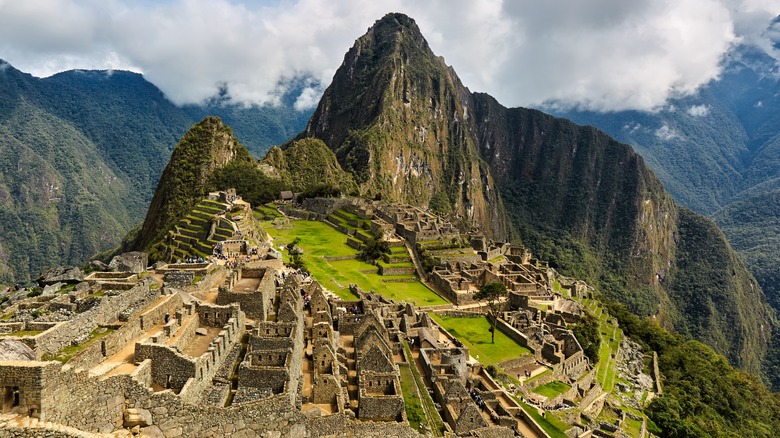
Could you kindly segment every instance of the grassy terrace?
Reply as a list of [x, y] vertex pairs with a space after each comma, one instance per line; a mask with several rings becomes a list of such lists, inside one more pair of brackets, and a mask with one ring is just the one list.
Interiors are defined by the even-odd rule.
[[485, 365], [495, 364], [529, 354], [531, 351], [519, 345], [498, 329], [495, 334], [495, 344], [491, 344], [490, 324], [486, 318], [460, 318], [430, 313], [434, 320], [469, 348], [471, 356], [479, 357], [479, 361]]
[[43, 360], [55, 360], [64, 364], [94, 342], [96, 342], [114, 332], [114, 329], [110, 328], [98, 327], [92, 331], [88, 340], [77, 346], [70, 346], [64, 348], [51, 357], [44, 357]]
[[418, 369], [412, 360], [412, 353], [408, 343], [404, 340], [404, 347], [407, 357], [413, 364], [399, 364], [401, 382], [403, 395], [406, 406], [407, 418], [412, 428], [419, 431], [420, 424], [427, 428], [432, 432], [434, 436], [442, 436], [445, 429], [443, 421], [437, 410], [433, 401], [426, 388]]
[[[274, 238], [274, 244], [276, 248], [282, 247], [296, 238], [301, 239], [298, 245], [304, 250], [303, 259], [308, 269], [323, 286], [345, 299], [354, 299], [355, 297], [349, 290], [349, 283], [355, 283], [365, 291], [372, 290], [390, 299], [413, 302], [419, 305], [440, 305], [448, 302], [418, 281], [406, 283], [387, 283], [382, 281], [391, 278], [414, 278], [410, 276], [397, 276], [384, 277], [377, 274], [377, 267], [356, 259], [333, 261], [326, 261], [324, 257], [356, 256], [358, 251], [346, 245], [346, 236], [327, 224], [317, 221], [291, 220], [289, 229], [276, 229], [268, 222], [261, 223], [266, 232]], [[286, 261], [288, 255], [283, 251]]]
[[564, 393], [572, 387], [560, 381], [553, 381], [546, 384], [540, 386], [532, 391], [536, 393], [544, 396], [548, 398], [548, 399], [552, 399], [559, 395]]
[[259, 220], [272, 220], [279, 217], [284, 216], [276, 209], [276, 205], [272, 204], [264, 204], [266, 205], [253, 206], [253, 213], [255, 217]]
[[550, 413], [540, 414], [538, 409], [527, 404], [515, 396], [511, 395], [520, 405], [539, 425], [551, 438], [569, 438], [564, 432], [572, 427], [562, 421], [554, 415]]

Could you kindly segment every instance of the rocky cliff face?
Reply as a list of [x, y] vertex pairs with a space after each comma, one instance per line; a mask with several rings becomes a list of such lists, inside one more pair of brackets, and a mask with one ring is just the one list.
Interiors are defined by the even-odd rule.
[[230, 128], [222, 123], [218, 117], [207, 117], [195, 125], [186, 133], [175, 147], [170, 160], [160, 179], [146, 217], [133, 247], [139, 250], [148, 250], [151, 245], [161, 240], [165, 234], [177, 221], [194, 207], [196, 203], [206, 195], [207, 185], [210, 176], [217, 170], [234, 160], [254, 161], [244, 146], [233, 136]]
[[529, 244], [542, 259], [548, 259], [561, 270], [589, 279], [605, 297], [626, 303], [637, 313], [655, 316], [668, 327], [709, 344], [741, 367], [757, 373], [769, 341], [774, 320], [762, 292], [713, 222], [677, 205], [639, 155], [629, 146], [618, 142], [593, 127], [582, 127], [537, 111], [520, 108], [506, 109], [488, 95], [474, 94], [472, 107], [481, 155], [490, 166], [519, 237]]
[[715, 225], [688, 211], [681, 211], [640, 157], [628, 146], [591, 127], [584, 127], [535, 111], [521, 108], [507, 109], [486, 94], [472, 94], [460, 82], [455, 73], [432, 53], [413, 20], [401, 14], [389, 14], [380, 20], [349, 50], [302, 136], [321, 138], [335, 153], [341, 166], [356, 177], [361, 194], [450, 211], [501, 239], [511, 231], [514, 240], [521, 240], [564, 273], [589, 280], [604, 296], [628, 303], [636, 313], [656, 316], [663, 324], [707, 342], [742, 368], [757, 372], [775, 321], [760, 290]]
[[434, 199], [433, 207], [443, 212], [451, 212], [466, 224], [479, 226], [498, 239], [507, 238], [508, 230], [504, 209], [487, 165], [479, 156], [472, 125], [469, 121], [469, 92], [443, 60], [434, 55], [413, 20], [401, 14], [389, 14], [379, 21], [349, 50], [309, 123], [304, 135], [322, 139], [335, 153], [342, 167], [354, 175], [362, 195], [417, 205], [428, 206]]

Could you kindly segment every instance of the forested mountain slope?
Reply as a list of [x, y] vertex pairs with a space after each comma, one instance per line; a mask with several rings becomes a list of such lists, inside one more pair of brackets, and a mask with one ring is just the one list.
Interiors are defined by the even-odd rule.
[[245, 135], [241, 138], [261, 157], [271, 145], [284, 143], [290, 136], [303, 128], [310, 113], [293, 110], [290, 95], [285, 96], [280, 107], [246, 108], [223, 101], [214, 101], [205, 106], [176, 107], [160, 91], [138, 74], [121, 71], [71, 71], [40, 79], [21, 72], [0, 60], [0, 283], [28, 282], [47, 266], [82, 263], [94, 254], [117, 246], [122, 235], [142, 220], [161, 174], [174, 146], [185, 131], [207, 114], [226, 114]]

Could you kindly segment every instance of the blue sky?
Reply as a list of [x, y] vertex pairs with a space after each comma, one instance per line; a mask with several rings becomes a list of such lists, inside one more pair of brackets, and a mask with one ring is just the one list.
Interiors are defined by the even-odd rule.
[[[551, 101], [599, 110], [652, 109], [662, 106], [668, 97], [692, 93], [703, 84], [718, 77], [724, 55], [737, 44], [753, 44], [780, 58], [770, 42], [779, 32], [766, 28], [780, 12], [779, 0], [427, 0], [385, 0], [381, 2], [346, 0], [293, 0], [265, 1], [195, 0], [141, 1], [119, 0], [0, 0], [0, 57], [20, 69], [41, 77], [71, 68], [128, 69], [142, 73], [176, 103], [196, 103], [213, 95], [225, 83], [234, 101], [250, 104], [275, 104], [291, 77], [307, 76], [326, 86], [350, 46], [373, 22], [389, 12], [403, 12], [415, 19], [434, 51], [452, 65], [470, 90], [489, 92], [506, 106], [529, 106]], [[322, 89], [313, 85], [298, 102], [301, 107], [314, 105]]]

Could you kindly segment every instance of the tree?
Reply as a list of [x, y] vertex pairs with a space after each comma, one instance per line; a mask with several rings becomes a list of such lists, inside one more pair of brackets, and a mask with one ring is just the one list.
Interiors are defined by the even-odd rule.
[[372, 262], [382, 257], [383, 254], [390, 254], [391, 252], [390, 247], [388, 242], [381, 239], [381, 237], [375, 236], [373, 238], [364, 243], [362, 251], [358, 254], [359, 258], [368, 262]]
[[505, 284], [498, 282], [491, 282], [493, 283], [488, 283], [481, 287], [479, 291], [474, 295], [474, 299], [481, 301], [487, 301], [492, 314], [490, 319], [491, 325], [491, 343], [495, 343], [495, 334], [497, 319], [506, 302], [507, 290]]
[[296, 237], [294, 240], [286, 245], [290, 260], [289, 262], [289, 266], [295, 269], [298, 269], [303, 272], [307, 273], [309, 272], [302, 257], [302, 250], [296, 245], [300, 242], [300, 238]]

